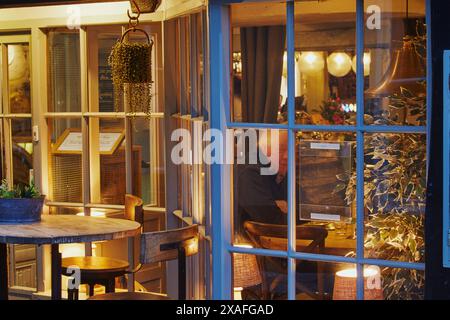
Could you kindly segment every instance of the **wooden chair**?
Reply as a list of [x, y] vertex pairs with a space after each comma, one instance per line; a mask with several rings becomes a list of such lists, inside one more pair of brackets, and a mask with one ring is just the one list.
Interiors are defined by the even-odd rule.
[[[198, 226], [194, 225], [188, 227], [164, 231], [143, 233], [141, 236], [141, 249], [140, 260], [141, 264], [163, 262], [171, 260], [178, 259], [178, 300], [186, 300], [186, 257], [196, 254], [198, 251]], [[168, 298], [159, 294], [144, 292], [126, 292], [122, 293], [111, 293], [103, 295], [96, 295], [88, 300], [164, 300]]]
[[[281, 248], [279, 239], [283, 245], [287, 245], [287, 226], [283, 225], [269, 224], [252, 221], [245, 221], [244, 228], [250, 240], [254, 246], [261, 248], [279, 250], [286, 250], [286, 247]], [[263, 279], [263, 293], [267, 299], [269, 293], [273, 291], [282, 280], [283, 275], [287, 270], [277, 261], [272, 257], [258, 257]], [[313, 253], [320, 253], [325, 244], [325, 240], [328, 235], [328, 231], [324, 227], [316, 226], [297, 226], [296, 229], [297, 240], [310, 240], [311, 242], [305, 247], [297, 248], [298, 251]], [[317, 262], [317, 272], [318, 276], [317, 281], [318, 290], [319, 294], [316, 294], [300, 283], [296, 283], [297, 290], [299, 290], [314, 298], [323, 298], [323, 280], [322, 263]], [[269, 264], [278, 275], [270, 283], [264, 271], [268, 270]]]
[[[72, 273], [68, 271], [70, 266], [77, 266], [80, 270], [80, 284], [87, 284], [89, 287], [89, 296], [94, 296], [94, 288], [96, 284], [103, 285], [105, 286], [105, 292], [110, 293], [115, 292], [115, 278], [123, 276], [131, 272], [129, 262], [124, 260], [106, 257], [88, 256], [81, 256], [79, 257], [67, 257], [62, 259], [62, 274], [68, 276], [72, 276]], [[126, 193], [125, 198], [125, 210], [124, 215], [125, 219], [136, 221], [142, 224], [143, 222], [143, 207], [142, 199]], [[78, 300], [79, 291], [77, 287], [73, 289], [68, 289], [68, 300]]]

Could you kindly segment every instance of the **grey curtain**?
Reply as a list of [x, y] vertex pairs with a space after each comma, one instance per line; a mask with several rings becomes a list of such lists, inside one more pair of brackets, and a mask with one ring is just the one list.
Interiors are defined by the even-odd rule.
[[264, 26], [260, 27], [245, 27], [240, 29], [241, 41], [242, 77], [242, 117], [244, 122], [274, 123], [277, 121], [277, 112], [279, 104], [281, 82], [283, 63], [283, 57], [285, 46], [285, 26]]

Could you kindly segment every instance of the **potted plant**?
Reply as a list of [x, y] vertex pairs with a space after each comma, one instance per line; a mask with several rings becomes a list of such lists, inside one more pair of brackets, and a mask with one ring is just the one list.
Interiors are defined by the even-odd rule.
[[[414, 262], [423, 262], [425, 249], [424, 228], [424, 214], [415, 215], [403, 210], [391, 212], [387, 214], [383, 213], [371, 215], [365, 225], [367, 232], [364, 244], [367, 256], [387, 260], [392, 260]], [[425, 281], [425, 272], [412, 269], [392, 268], [382, 268], [382, 282], [383, 292], [385, 299], [408, 300], [416, 300], [423, 299], [424, 294], [423, 289]]]
[[33, 181], [28, 185], [20, 184], [16, 185], [11, 188], [6, 180], [2, 180], [2, 184], [0, 186], [0, 223], [27, 223], [41, 221], [42, 208], [45, 200], [45, 196], [40, 194]]
[[115, 109], [117, 112], [124, 95], [127, 99], [127, 111], [132, 113], [143, 112], [148, 115], [152, 112], [151, 108], [152, 90], [152, 76], [151, 72], [152, 64], [151, 53], [153, 42], [149, 39], [147, 33], [147, 43], [136, 42], [132, 43], [123, 41], [125, 33], [120, 40], [114, 45], [108, 59], [108, 63], [111, 68], [112, 78], [114, 89], [114, 103]]

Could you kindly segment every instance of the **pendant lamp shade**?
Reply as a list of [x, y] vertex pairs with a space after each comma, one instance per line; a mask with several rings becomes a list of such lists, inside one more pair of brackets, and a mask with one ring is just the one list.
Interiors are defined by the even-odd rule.
[[389, 68], [382, 80], [374, 87], [366, 90], [366, 97], [370, 98], [381, 97], [385, 97], [400, 93], [401, 88], [405, 88], [417, 95], [422, 93], [425, 94], [423, 85], [418, 82], [425, 80], [425, 68], [423, 60], [416, 51], [412, 41], [411, 37], [407, 36], [403, 38], [403, 45], [401, 49], [397, 50]]

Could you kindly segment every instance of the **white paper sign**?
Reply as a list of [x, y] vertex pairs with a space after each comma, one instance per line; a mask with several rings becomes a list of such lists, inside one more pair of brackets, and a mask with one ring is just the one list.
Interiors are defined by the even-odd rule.
[[102, 152], [111, 152], [117, 141], [120, 138], [121, 134], [120, 132], [111, 132], [109, 133], [100, 133], [99, 144], [100, 142], [99, 151]]
[[70, 132], [66, 137], [57, 150], [60, 151], [77, 152], [81, 152], [82, 150], [82, 136], [81, 132]]
[[330, 150], [340, 150], [340, 144], [332, 143], [311, 143], [310, 146], [311, 149], [315, 149]]
[[340, 221], [340, 215], [331, 214], [315, 213], [311, 212], [311, 219], [316, 220], [334, 221]]
[[[82, 132], [70, 132], [66, 137], [57, 150], [57, 151], [62, 152], [82, 152]], [[123, 134], [119, 132], [102, 132], [99, 136], [99, 152], [114, 152], [113, 148], [115, 147], [118, 140]]]

